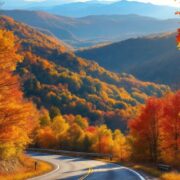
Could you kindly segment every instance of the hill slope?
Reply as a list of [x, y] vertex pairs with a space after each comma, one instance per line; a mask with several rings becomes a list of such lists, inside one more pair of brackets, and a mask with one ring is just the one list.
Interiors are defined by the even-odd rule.
[[82, 47], [91, 46], [102, 42], [123, 40], [131, 37], [135, 37], [155, 33], [160, 32], [175, 31], [176, 28], [178, 28], [178, 20], [176, 19], [164, 20], [160, 20], [152, 18], [135, 15], [111, 15], [89, 16], [81, 18], [71, 18], [62, 16], [58, 16], [38, 11], [13, 10], [11, 11], [1, 11], [2, 14], [9, 16], [13, 18], [18, 21], [25, 23], [32, 26], [47, 30], [53, 34], [60, 39], [71, 45], [75, 47]]
[[137, 77], [142, 80], [172, 85], [178, 85], [180, 81], [180, 52], [176, 46], [176, 33], [165, 34], [159, 35], [140, 38], [132, 39], [112, 44], [106, 46], [100, 47], [84, 50], [77, 52], [77, 55], [80, 55], [82, 57], [95, 60], [102, 66], [112, 71], [118, 72], [122, 72], [131, 73]]
[[26, 96], [32, 99], [39, 107], [44, 106], [49, 109], [53, 106], [57, 107], [61, 110], [62, 114], [80, 114], [83, 116], [88, 117], [91, 123], [100, 123], [104, 122], [112, 128], [119, 127], [124, 130], [126, 124], [124, 120], [131, 116], [137, 109], [136, 105], [144, 103], [145, 99], [150, 96], [160, 96], [166, 92], [169, 88], [167, 86], [154, 84], [149, 82], [143, 82], [138, 80], [132, 76], [127, 74], [122, 74], [122, 75], [108, 71], [97, 64], [78, 57], [71, 52], [67, 52], [67, 49], [59, 43], [56, 39], [49, 37], [26, 25], [19, 23], [8, 17], [0, 16], [0, 28], [8, 29], [13, 31], [17, 37], [17, 41], [20, 45], [20, 53], [24, 56], [24, 60], [18, 67], [17, 72], [21, 78], [24, 90]]

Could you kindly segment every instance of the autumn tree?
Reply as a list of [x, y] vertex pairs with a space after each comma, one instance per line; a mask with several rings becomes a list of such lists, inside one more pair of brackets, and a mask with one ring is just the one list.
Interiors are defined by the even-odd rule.
[[133, 149], [135, 157], [136, 158], [142, 160], [149, 160], [155, 162], [157, 162], [159, 154], [159, 148], [158, 150], [159, 144], [160, 133], [159, 130], [160, 124], [160, 120], [162, 113], [162, 111], [161, 100], [156, 98], [150, 98], [147, 102], [145, 107], [141, 111], [140, 115], [130, 122], [130, 132], [132, 136], [133, 140]]
[[5, 31], [0, 29], [0, 89], [0, 159], [9, 158], [15, 156], [23, 151], [27, 144], [31, 142], [29, 136], [31, 132], [36, 125], [36, 121], [37, 113], [35, 107], [30, 103], [24, 100], [22, 92], [21, 92], [17, 77], [13, 75], [13, 72], [16, 68], [16, 64], [23, 58], [16, 54], [17, 48], [15, 45], [15, 39], [14, 35], [10, 32]]
[[162, 149], [161, 155], [163, 160], [169, 163], [174, 164], [179, 164], [180, 166], [180, 91], [178, 91], [178, 92], [174, 94], [172, 93], [165, 97], [164, 99], [163, 116], [161, 122], [161, 151]]
[[49, 126], [51, 122], [51, 119], [49, 113], [46, 109], [42, 108], [41, 109], [39, 113], [40, 114], [39, 119], [39, 123], [42, 127]]
[[178, 29], [177, 36], [176, 37], [177, 47], [180, 48], [180, 29]]
[[122, 134], [120, 130], [115, 130], [113, 134], [113, 147], [112, 152], [113, 156], [117, 158], [122, 161], [125, 160], [126, 160], [130, 157], [131, 153], [131, 149], [128, 141], [126, 136], [123, 134]]
[[92, 150], [99, 153], [112, 153], [112, 147], [113, 143], [112, 136], [112, 131], [109, 129], [108, 129], [106, 125], [102, 125], [98, 127], [97, 126], [96, 135], [95, 133], [96, 138], [95, 141], [92, 146]]
[[85, 136], [85, 134], [83, 130], [77, 123], [73, 123], [68, 131], [67, 135], [68, 145], [71, 151], [72, 150], [77, 150], [81, 151], [79, 150], [83, 149], [83, 144]]
[[38, 130], [35, 141], [37, 142], [35, 143], [37, 147], [46, 148], [56, 148], [58, 145], [57, 141], [58, 143], [58, 141], [55, 134], [51, 128], [47, 126], [47, 127], [42, 128]]
[[132, 144], [133, 153], [133, 157], [139, 160], [146, 160], [155, 162], [159, 161], [168, 163], [174, 165], [178, 166], [180, 161], [180, 154], [179, 156], [180, 150], [180, 91], [174, 93], [170, 93], [161, 98], [150, 98], [147, 102], [145, 106], [137, 117], [129, 123], [131, 140]]

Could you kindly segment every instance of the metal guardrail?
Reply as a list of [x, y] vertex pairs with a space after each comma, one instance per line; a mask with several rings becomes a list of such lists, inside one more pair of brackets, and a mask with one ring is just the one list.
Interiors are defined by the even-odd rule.
[[61, 150], [47, 149], [33, 148], [29, 148], [27, 149], [28, 151], [39, 152], [49, 153], [53, 154], [51, 153], [56, 154], [63, 154], [75, 156], [91, 157], [99, 157], [104, 158], [102, 157], [106, 158], [110, 158], [111, 160], [112, 156], [111, 154], [92, 153], [81, 152], [69, 151]]
[[171, 171], [172, 169], [173, 168], [169, 165], [163, 164], [158, 164], [157, 167], [159, 170], [164, 171]]

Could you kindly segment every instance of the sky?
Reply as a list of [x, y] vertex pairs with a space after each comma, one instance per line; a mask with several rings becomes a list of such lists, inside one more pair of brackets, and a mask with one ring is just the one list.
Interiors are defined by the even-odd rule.
[[[149, 3], [148, 2], [155, 4], [159, 4], [170, 5], [177, 5], [177, 3], [179, 1], [180, 3], [180, 0], [178, 0], [177, 1], [176, 3], [175, 1], [177, 0], [129, 0], [130, 1], [134, 1], [145, 2]], [[45, 0], [24, 0], [27, 1], [31, 1], [35, 2], [38, 1], [36, 2], [40, 1], [39, 2], [43, 1], [47, 1]], [[75, 1], [90, 1], [88, 0], [74, 0]], [[106, 1], [118, 1], [116, 0], [103, 0]], [[73, 0], [65, 0], [68, 2], [68, 1], [72, 2]], [[60, 3], [62, 0], [59, 0]], [[50, 0], [52, 1], [54, 0]]]
[[[77, 2], [82, 1], [80, 2], [87, 1], [91, 1], [89, 0], [0, 0], [1, 1], [5, 2], [4, 6], [2, 7], [7, 8], [17, 8], [26, 7], [27, 5], [37, 6], [41, 6], [42, 4], [46, 6], [61, 4], [72, 2]], [[164, 5], [175, 6], [180, 7], [180, 0], [176, 0], [179, 2], [175, 2], [175, 0], [128, 0], [131, 1], [136, 1], [148, 3], [148, 2], [151, 3], [155, 4]], [[119, 0], [96, 0], [99, 1], [107, 1], [111, 2], [116, 1], [121, 1]], [[40, 1], [41, 3], [41, 4], [39, 3]]]
[[[179, 5], [178, 1], [175, 2], [175, 0], [138, 0], [136, 1], [144, 2], [148, 2], [156, 4], [165, 5], [175, 6]], [[179, 1], [180, 3], [180, 0]]]
[[[131, 1], [136, 1], [149, 3], [148, 2], [155, 4], [166, 5], [174, 6], [178, 5], [178, 1], [180, 2], [180, 0], [130, 0]], [[89, 1], [87, 0], [67, 0], [65, 1], [63, 0], [63, 2], [67, 2], [70, 1], [68, 2], [77, 1]], [[47, 1], [46, 0], [26, 0], [24, 1], [29, 1], [38, 2], [39, 1], [39, 2], [43, 1]], [[117, 0], [102, 0], [105, 1], [119, 1]], [[59, 0], [60, 3], [62, 0]], [[56, 2], [58, 1], [56, 0], [55, 0]], [[15, 1], [17, 0], [13, 0]], [[54, 0], [50, 0], [52, 1]]]

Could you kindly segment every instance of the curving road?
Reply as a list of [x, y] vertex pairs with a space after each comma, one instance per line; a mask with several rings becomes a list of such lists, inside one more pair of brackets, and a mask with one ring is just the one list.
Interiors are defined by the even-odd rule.
[[93, 160], [89, 160], [77, 157], [71, 157], [59, 155], [54, 155], [42, 153], [36, 153], [32, 152], [34, 153], [27, 153], [34, 158], [46, 161], [51, 163], [55, 166], [55, 170], [51, 172], [41, 176], [29, 179], [30, 180], [57, 180], [61, 179], [72, 180], [86, 180], [84, 179], [93, 180], [146, 180], [141, 175], [134, 171], [128, 168], [115, 164], [109, 163]]

